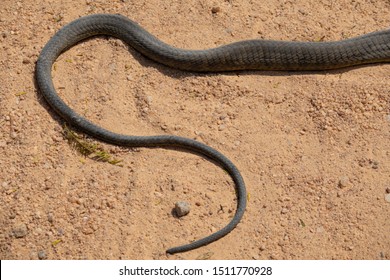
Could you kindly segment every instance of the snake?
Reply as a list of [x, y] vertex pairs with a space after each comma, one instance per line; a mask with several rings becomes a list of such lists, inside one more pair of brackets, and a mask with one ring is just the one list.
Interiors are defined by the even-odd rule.
[[382, 30], [351, 38], [338, 41], [317, 41], [313, 42], [295, 41], [284, 41], [257, 39], [240, 41], [208, 49], [192, 50], [173, 47], [163, 42], [148, 32], [137, 23], [122, 15], [116, 14], [93, 14], [81, 17], [67, 24], [57, 31], [46, 44], [39, 55], [36, 63], [35, 76], [38, 89], [51, 108], [70, 125], [92, 137], [111, 144], [129, 147], [148, 147], [177, 149], [184, 150], [201, 155], [223, 168], [230, 176], [234, 184], [237, 205], [234, 215], [228, 224], [210, 235], [186, 244], [167, 249], [165, 253], [172, 254], [189, 251], [209, 244], [227, 235], [239, 224], [245, 212], [247, 201], [247, 193], [243, 177], [236, 166], [225, 155], [213, 148], [201, 142], [189, 138], [172, 135], [141, 136], [127, 135], [115, 133], [91, 122], [77, 113], [64, 102], [58, 95], [52, 80], [52, 67], [59, 55], [78, 43], [88, 38], [101, 35], [110, 36], [121, 40], [135, 50], [150, 59], [169, 67], [190, 72], [217, 72], [243, 70], [285, 70], [296, 71], [327, 70], [372, 63], [383, 63], [390, 62], [390, 29]]

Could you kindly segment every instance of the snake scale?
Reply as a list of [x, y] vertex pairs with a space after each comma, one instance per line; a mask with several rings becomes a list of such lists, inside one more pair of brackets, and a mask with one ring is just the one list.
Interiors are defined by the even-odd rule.
[[210, 49], [200, 50], [187, 50], [176, 48], [166, 44], [155, 37], [131, 20], [121, 15], [105, 14], [95, 14], [82, 17], [64, 26], [51, 38], [41, 51], [36, 64], [36, 80], [38, 88], [50, 106], [69, 124], [93, 137], [112, 144], [131, 147], [175, 147], [201, 154], [220, 165], [232, 178], [235, 185], [237, 200], [236, 212], [230, 222], [223, 228], [208, 236], [188, 244], [168, 249], [166, 252], [172, 254], [191, 250], [206, 245], [219, 239], [234, 229], [240, 221], [245, 211], [247, 195], [243, 178], [234, 164], [224, 155], [212, 148], [200, 142], [182, 137], [170, 135], [148, 136], [134, 136], [118, 134], [105, 129], [92, 123], [74, 111], [58, 96], [51, 77], [51, 73], [53, 64], [60, 54], [81, 41], [96, 35], [108, 35], [120, 39], [136, 50], [152, 60], [174, 68], [188, 71], [205, 72], [244, 70], [324, 70], [363, 64], [390, 62], [390, 29], [380, 31], [345, 40], [329, 42], [303, 42], [260, 40], [252, 40], [242, 41]]

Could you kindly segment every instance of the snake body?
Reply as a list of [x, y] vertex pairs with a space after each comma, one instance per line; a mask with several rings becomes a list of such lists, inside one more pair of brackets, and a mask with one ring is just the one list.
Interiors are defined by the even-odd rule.
[[185, 50], [173, 47], [164, 43], [149, 33], [133, 21], [121, 15], [97, 14], [80, 18], [66, 25], [51, 38], [42, 50], [36, 63], [36, 80], [40, 91], [50, 106], [68, 123], [93, 137], [112, 144], [133, 147], [176, 147], [195, 152], [201, 154], [214, 161], [227, 171], [234, 181], [237, 198], [237, 207], [233, 218], [225, 227], [206, 237], [188, 244], [168, 249], [167, 253], [173, 254], [190, 250], [206, 245], [219, 239], [234, 229], [240, 221], [245, 211], [247, 195], [243, 178], [235, 165], [224, 155], [212, 148], [200, 142], [182, 137], [170, 135], [148, 136], [132, 136], [119, 134], [112, 132], [94, 124], [78, 114], [66, 104], [57, 94], [51, 76], [52, 65], [61, 53], [83, 40], [98, 35], [109, 35], [120, 39], [147, 57], [165, 65], [182, 70], [203, 72], [242, 70], [325, 70], [369, 63], [390, 62], [390, 30], [384, 30], [345, 40], [332, 42], [297, 42], [262, 40], [254, 40], [242, 41], [215, 48], [203, 50]]

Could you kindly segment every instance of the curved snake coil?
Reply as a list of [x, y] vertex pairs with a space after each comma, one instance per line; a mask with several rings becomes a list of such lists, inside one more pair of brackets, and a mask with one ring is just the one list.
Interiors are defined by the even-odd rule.
[[261, 40], [251, 40], [238, 42], [216, 48], [204, 50], [185, 50], [172, 47], [162, 42], [134, 22], [123, 16], [119, 15], [96, 14], [80, 18], [66, 25], [55, 34], [45, 46], [39, 56], [36, 66], [36, 80], [40, 91], [50, 106], [68, 123], [93, 137], [112, 144], [131, 147], [177, 147], [201, 154], [217, 163], [228, 172], [234, 181], [237, 198], [237, 207], [234, 217], [225, 227], [206, 237], [188, 244], [168, 249], [167, 253], [173, 254], [190, 250], [206, 245], [219, 239], [233, 230], [240, 221], [244, 213], [246, 205], [246, 191], [243, 179], [235, 165], [221, 153], [202, 143], [186, 138], [171, 135], [149, 136], [133, 136], [118, 134], [105, 129], [92, 123], [72, 110], [57, 94], [51, 76], [52, 65], [61, 53], [83, 40], [96, 35], [109, 35], [120, 39], [147, 57], [165, 65], [182, 70], [199, 71], [266, 70], [324, 70], [370, 63], [390, 62], [390, 31], [386, 30], [372, 33], [346, 40], [331, 42], [296, 42]]

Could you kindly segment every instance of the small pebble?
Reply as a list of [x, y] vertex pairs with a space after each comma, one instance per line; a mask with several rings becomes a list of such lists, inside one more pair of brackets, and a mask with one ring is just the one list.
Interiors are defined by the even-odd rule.
[[54, 218], [53, 213], [49, 212], [47, 216], [47, 218], [50, 224], [51, 222], [51, 225], [54, 221]]
[[375, 161], [373, 161], [372, 164], [372, 168], [374, 169], [378, 169], [379, 165], [379, 163]]
[[317, 228], [316, 231], [318, 233], [323, 233], [324, 232], [324, 228], [321, 226]]
[[190, 206], [188, 202], [181, 201], [176, 203], [175, 204], [175, 212], [179, 218], [180, 217], [187, 215], [190, 211]]
[[390, 194], [386, 194], [385, 196], [385, 200], [390, 203]]
[[282, 208], [281, 213], [284, 214], [288, 213], [288, 209], [286, 208]]
[[25, 224], [19, 224], [15, 226], [13, 230], [13, 233], [16, 238], [22, 238], [26, 236], [28, 232], [27, 228]]
[[342, 188], [350, 187], [351, 185], [349, 178], [347, 176], [343, 176], [341, 177], [340, 177], [338, 185], [341, 189]]
[[40, 260], [44, 260], [47, 259], [47, 256], [45, 251], [42, 250], [38, 252], [38, 257]]
[[212, 8], [211, 11], [214, 15], [215, 14], [221, 11], [221, 8], [217, 6], [216, 6]]
[[225, 130], [226, 126], [225, 124], [221, 124], [220, 126], [219, 124], [218, 130], [221, 131]]

